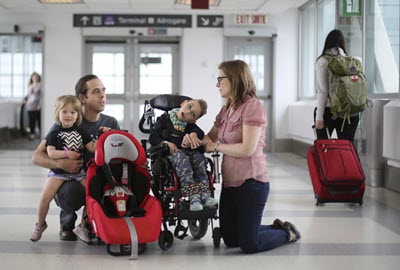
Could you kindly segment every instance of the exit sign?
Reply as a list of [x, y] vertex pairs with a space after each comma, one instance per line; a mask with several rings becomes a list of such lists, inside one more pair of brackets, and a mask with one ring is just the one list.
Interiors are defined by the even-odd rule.
[[265, 25], [266, 23], [266, 15], [260, 15], [242, 14], [238, 14], [236, 15], [235, 16], [235, 24], [242, 25]]

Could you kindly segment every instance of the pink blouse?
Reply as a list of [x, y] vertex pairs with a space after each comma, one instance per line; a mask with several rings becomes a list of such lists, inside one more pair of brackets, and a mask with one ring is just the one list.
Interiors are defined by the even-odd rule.
[[214, 125], [218, 130], [218, 139], [221, 143], [230, 144], [241, 143], [243, 139], [243, 125], [262, 127], [261, 134], [255, 151], [250, 157], [234, 157], [224, 154], [222, 162], [222, 171], [223, 187], [237, 187], [243, 184], [247, 179], [252, 178], [262, 182], [268, 182], [268, 179], [266, 165], [266, 156], [263, 151], [265, 145], [265, 134], [267, 123], [267, 119], [266, 112], [262, 104], [257, 98], [249, 96], [229, 117], [229, 110], [225, 107], [223, 107], [217, 116]]

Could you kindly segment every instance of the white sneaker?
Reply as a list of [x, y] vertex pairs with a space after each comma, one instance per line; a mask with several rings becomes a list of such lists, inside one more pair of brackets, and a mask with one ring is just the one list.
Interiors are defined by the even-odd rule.
[[41, 226], [39, 226], [36, 222], [35, 225], [33, 227], [31, 234], [31, 241], [36, 242], [40, 240], [43, 233], [47, 228], [48, 226], [46, 222]]
[[208, 195], [204, 195], [202, 198], [202, 202], [205, 207], [213, 206], [218, 204], [218, 201], [214, 198]]
[[77, 236], [79, 239], [86, 243], [90, 243], [91, 241], [90, 236], [89, 238], [88, 231], [87, 232], [86, 228], [83, 228], [79, 225], [73, 229], [73, 231]]

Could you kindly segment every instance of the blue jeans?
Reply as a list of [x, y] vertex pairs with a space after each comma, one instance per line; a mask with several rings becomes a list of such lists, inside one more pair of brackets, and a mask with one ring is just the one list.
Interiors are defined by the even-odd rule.
[[85, 205], [85, 189], [80, 182], [72, 181], [65, 181], [60, 187], [55, 197], [56, 204], [61, 208], [60, 217], [60, 231], [72, 231], [75, 227], [75, 221], [77, 220], [77, 216], [76, 211], [78, 211], [81, 207]]
[[244, 253], [253, 253], [267, 251], [289, 242], [289, 233], [285, 230], [273, 228], [271, 225], [261, 225], [262, 214], [269, 194], [269, 183], [265, 183], [252, 179], [247, 179], [241, 186], [235, 187], [223, 188], [221, 192], [219, 214], [220, 212], [220, 225], [223, 239], [225, 244], [230, 247], [240, 247]]

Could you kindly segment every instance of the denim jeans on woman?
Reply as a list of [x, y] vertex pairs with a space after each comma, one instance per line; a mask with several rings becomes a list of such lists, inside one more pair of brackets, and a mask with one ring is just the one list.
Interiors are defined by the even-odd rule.
[[247, 179], [240, 187], [233, 187], [223, 188], [221, 192], [220, 203], [220, 225], [224, 242], [228, 247], [240, 247], [246, 253], [255, 253], [269, 250], [288, 242], [290, 237], [287, 231], [280, 229], [276, 229], [269, 225], [261, 225], [262, 215], [269, 192], [269, 183], [265, 183], [252, 179]]

